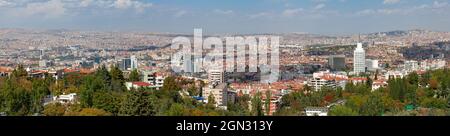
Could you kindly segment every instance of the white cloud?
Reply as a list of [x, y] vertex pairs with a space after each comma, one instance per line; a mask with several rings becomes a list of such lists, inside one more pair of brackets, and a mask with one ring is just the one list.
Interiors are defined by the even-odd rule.
[[447, 2], [443, 2], [435, 1], [430, 5], [424, 4], [416, 6], [399, 8], [395, 8], [371, 9], [367, 9], [356, 12], [355, 16], [356, 15], [360, 16], [371, 15], [395, 15], [393, 14], [400, 15], [409, 15], [413, 14], [426, 12], [431, 13], [448, 13], [448, 9], [450, 8], [450, 4]]
[[15, 16], [21, 17], [23, 16], [25, 17], [38, 15], [47, 18], [54, 18], [62, 16], [66, 14], [67, 9], [65, 8], [65, 4], [60, 0], [51, 0], [49, 1], [43, 2], [39, 2], [27, 3], [24, 7], [18, 8], [15, 9], [11, 14]]
[[235, 13], [231, 10], [225, 10], [215, 9], [213, 12], [217, 14], [221, 14], [228, 15]]
[[187, 11], [183, 10], [181, 10], [177, 12], [174, 14], [174, 18], [175, 16], [176, 18], [184, 16], [186, 13], [187, 15]]
[[143, 12], [145, 9], [146, 8], [153, 6], [153, 4], [151, 3], [144, 3], [139, 1], [129, 0], [116, 0], [113, 4], [114, 7], [120, 9], [126, 9], [133, 8], [137, 11], [139, 12]]
[[374, 14], [377, 12], [375, 10], [371, 9], [367, 9], [363, 10], [356, 12], [356, 15], [360, 15], [361, 16]]
[[93, 0], [82, 0], [80, 3], [81, 8], [82, 7], [86, 7], [90, 6], [93, 2]]
[[400, 2], [400, 0], [384, 0], [383, 3], [384, 4], [395, 4]]
[[322, 3], [317, 5], [314, 7], [314, 10], [319, 10], [325, 7], [326, 5]]
[[268, 12], [259, 12], [261, 13], [252, 14], [248, 16], [252, 19], [259, 18], [270, 18], [272, 14]]
[[14, 5], [15, 4], [11, 2], [6, 0], [0, 0], [0, 8], [3, 7], [9, 7]]
[[301, 13], [303, 11], [305, 11], [301, 8], [296, 8], [298, 9], [287, 9], [283, 11], [282, 15], [285, 16], [289, 16], [287, 17], [294, 16]]
[[444, 2], [434, 1], [433, 5], [433, 9], [434, 7], [435, 9], [447, 7], [449, 5], [448, 2]]
[[404, 14], [408, 13], [408, 10], [396, 9], [378, 9], [377, 11], [378, 13], [388, 15], [400, 13], [400, 14]]

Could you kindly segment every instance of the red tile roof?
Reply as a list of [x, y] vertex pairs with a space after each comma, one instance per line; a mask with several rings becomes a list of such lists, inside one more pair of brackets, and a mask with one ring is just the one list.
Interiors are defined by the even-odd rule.
[[78, 72], [78, 70], [70, 69], [66, 68], [62, 71], [65, 73], [69, 73]]
[[13, 69], [12, 68], [4, 67], [0, 67], [0, 72], [9, 73], [13, 71]]
[[142, 87], [147, 87], [152, 85], [152, 84], [145, 82], [134, 82], [131, 84], [136, 85]]

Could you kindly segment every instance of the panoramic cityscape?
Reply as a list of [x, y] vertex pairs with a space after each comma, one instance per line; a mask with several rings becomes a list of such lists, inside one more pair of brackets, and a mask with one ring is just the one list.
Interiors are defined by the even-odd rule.
[[[237, 1], [212, 3], [201, 0], [191, 3], [176, 1], [146, 1], [128, 0], [100, 1], [84, 0], [77, 2], [66, 0], [16, 1], [0, 0], [0, 16], [12, 18], [0, 20], [0, 116], [450, 116], [450, 6], [449, 1], [441, 0], [432, 1], [404, 0], [374, 0], [360, 3], [349, 0], [307, 0], [302, 2], [269, 0], [255, 3], [252, 8], [245, 10], [236, 10], [252, 4], [245, 2], [234, 10], [230, 4]], [[207, 61], [212, 56], [215, 64], [224, 64], [211, 66]], [[271, 6], [272, 11], [256, 13]], [[198, 30], [203, 30], [203, 35], [197, 36]], [[344, 10], [348, 8], [358, 8], [358, 10]], [[188, 42], [179, 44], [180, 39]], [[347, 19], [355, 19], [351, 24]], [[186, 55], [191, 50], [193, 55]], [[398, 23], [381, 23], [393, 21]], [[344, 7], [335, 5], [349, 5]]]

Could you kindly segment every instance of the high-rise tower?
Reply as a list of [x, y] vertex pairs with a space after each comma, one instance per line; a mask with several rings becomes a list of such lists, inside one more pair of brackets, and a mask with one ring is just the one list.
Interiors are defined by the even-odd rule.
[[354, 51], [354, 61], [353, 59], [354, 67], [354, 73], [357, 74], [361, 73], [366, 71], [365, 58], [365, 51], [362, 46], [362, 43], [357, 43], [357, 47]]

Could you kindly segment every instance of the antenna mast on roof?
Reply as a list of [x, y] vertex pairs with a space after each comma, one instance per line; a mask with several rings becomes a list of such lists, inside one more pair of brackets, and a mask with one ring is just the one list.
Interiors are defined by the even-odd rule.
[[361, 43], [361, 34], [359, 32], [358, 39], [358, 43]]

